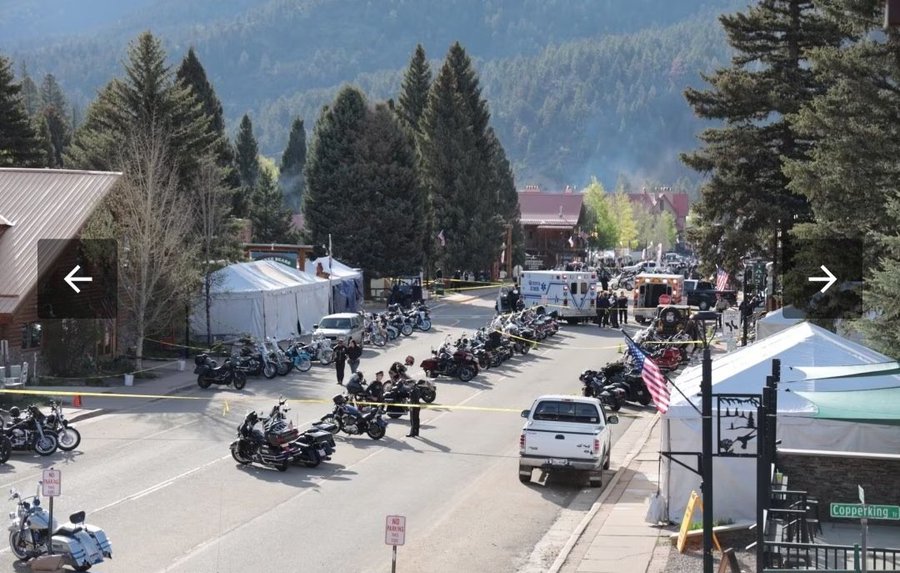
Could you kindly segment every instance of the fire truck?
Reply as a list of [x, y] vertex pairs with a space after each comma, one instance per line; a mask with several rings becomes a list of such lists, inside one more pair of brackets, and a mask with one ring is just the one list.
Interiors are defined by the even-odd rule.
[[682, 301], [684, 277], [679, 274], [641, 273], [635, 277], [635, 286], [633, 291], [634, 311], [635, 320], [641, 324], [653, 319], [657, 313], [657, 306], [661, 304], [678, 304]]

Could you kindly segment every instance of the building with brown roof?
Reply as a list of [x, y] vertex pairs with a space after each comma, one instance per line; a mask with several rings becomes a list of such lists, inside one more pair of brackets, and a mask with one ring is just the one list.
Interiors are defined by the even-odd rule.
[[638, 193], [629, 193], [628, 197], [632, 205], [642, 208], [651, 214], [671, 213], [675, 220], [676, 228], [680, 235], [684, 231], [690, 207], [688, 194], [681, 192], [673, 192], [667, 187], [661, 187], [653, 190], [643, 189]]
[[89, 217], [105, 197], [121, 174], [117, 173], [40, 169], [0, 168], [0, 340], [7, 340], [11, 362], [39, 346], [37, 302], [38, 260], [38, 239], [72, 239], [78, 236]]
[[584, 195], [567, 186], [563, 192], [544, 192], [536, 185], [527, 185], [523, 190], [518, 192], [520, 219], [524, 234], [526, 252], [533, 267], [553, 269], [577, 258], [584, 258], [586, 246], [579, 232], [579, 225]]

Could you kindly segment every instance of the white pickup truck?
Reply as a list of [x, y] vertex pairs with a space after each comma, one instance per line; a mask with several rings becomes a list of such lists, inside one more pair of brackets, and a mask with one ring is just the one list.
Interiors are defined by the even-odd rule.
[[618, 417], [614, 415], [607, 416], [598, 399], [567, 395], [545, 395], [536, 399], [531, 409], [522, 411], [521, 416], [526, 419], [520, 438], [519, 480], [523, 483], [530, 483], [533, 468], [540, 468], [548, 472], [563, 471], [577, 471], [587, 473], [591, 487], [602, 487], [602, 470], [610, 468], [611, 432], [609, 425], [618, 423]]

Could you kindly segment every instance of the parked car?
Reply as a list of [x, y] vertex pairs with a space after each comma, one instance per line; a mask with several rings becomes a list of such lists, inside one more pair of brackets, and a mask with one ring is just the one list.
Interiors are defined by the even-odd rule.
[[618, 417], [614, 415], [607, 416], [599, 400], [595, 398], [565, 395], [544, 395], [535, 400], [531, 409], [522, 411], [521, 416], [526, 419], [520, 437], [519, 479], [523, 483], [529, 483], [534, 467], [550, 472], [574, 471], [586, 473], [591, 487], [602, 487], [602, 469], [609, 469], [611, 452], [611, 430], [608, 425], [618, 423]]
[[356, 313], [338, 313], [323, 317], [318, 324], [314, 324], [314, 331], [313, 336], [323, 336], [333, 341], [340, 339], [347, 343], [351, 339], [356, 340], [362, 347], [363, 343], [363, 334], [364, 326], [362, 317]]
[[721, 294], [728, 302], [730, 306], [737, 306], [737, 300], [736, 292], [732, 290], [718, 291], [712, 283], [705, 281], [700, 281], [693, 279], [684, 279], [684, 292], [687, 296], [687, 303], [692, 306], [696, 306], [701, 310], [707, 310], [715, 307], [717, 296]]

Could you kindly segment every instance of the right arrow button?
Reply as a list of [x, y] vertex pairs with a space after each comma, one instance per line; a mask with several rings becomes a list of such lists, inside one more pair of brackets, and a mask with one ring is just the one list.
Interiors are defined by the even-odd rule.
[[825, 277], [809, 277], [808, 280], [810, 282], [825, 282], [826, 284], [820, 289], [820, 293], [823, 293], [831, 287], [837, 279], [823, 264], [820, 268], [827, 276]]

